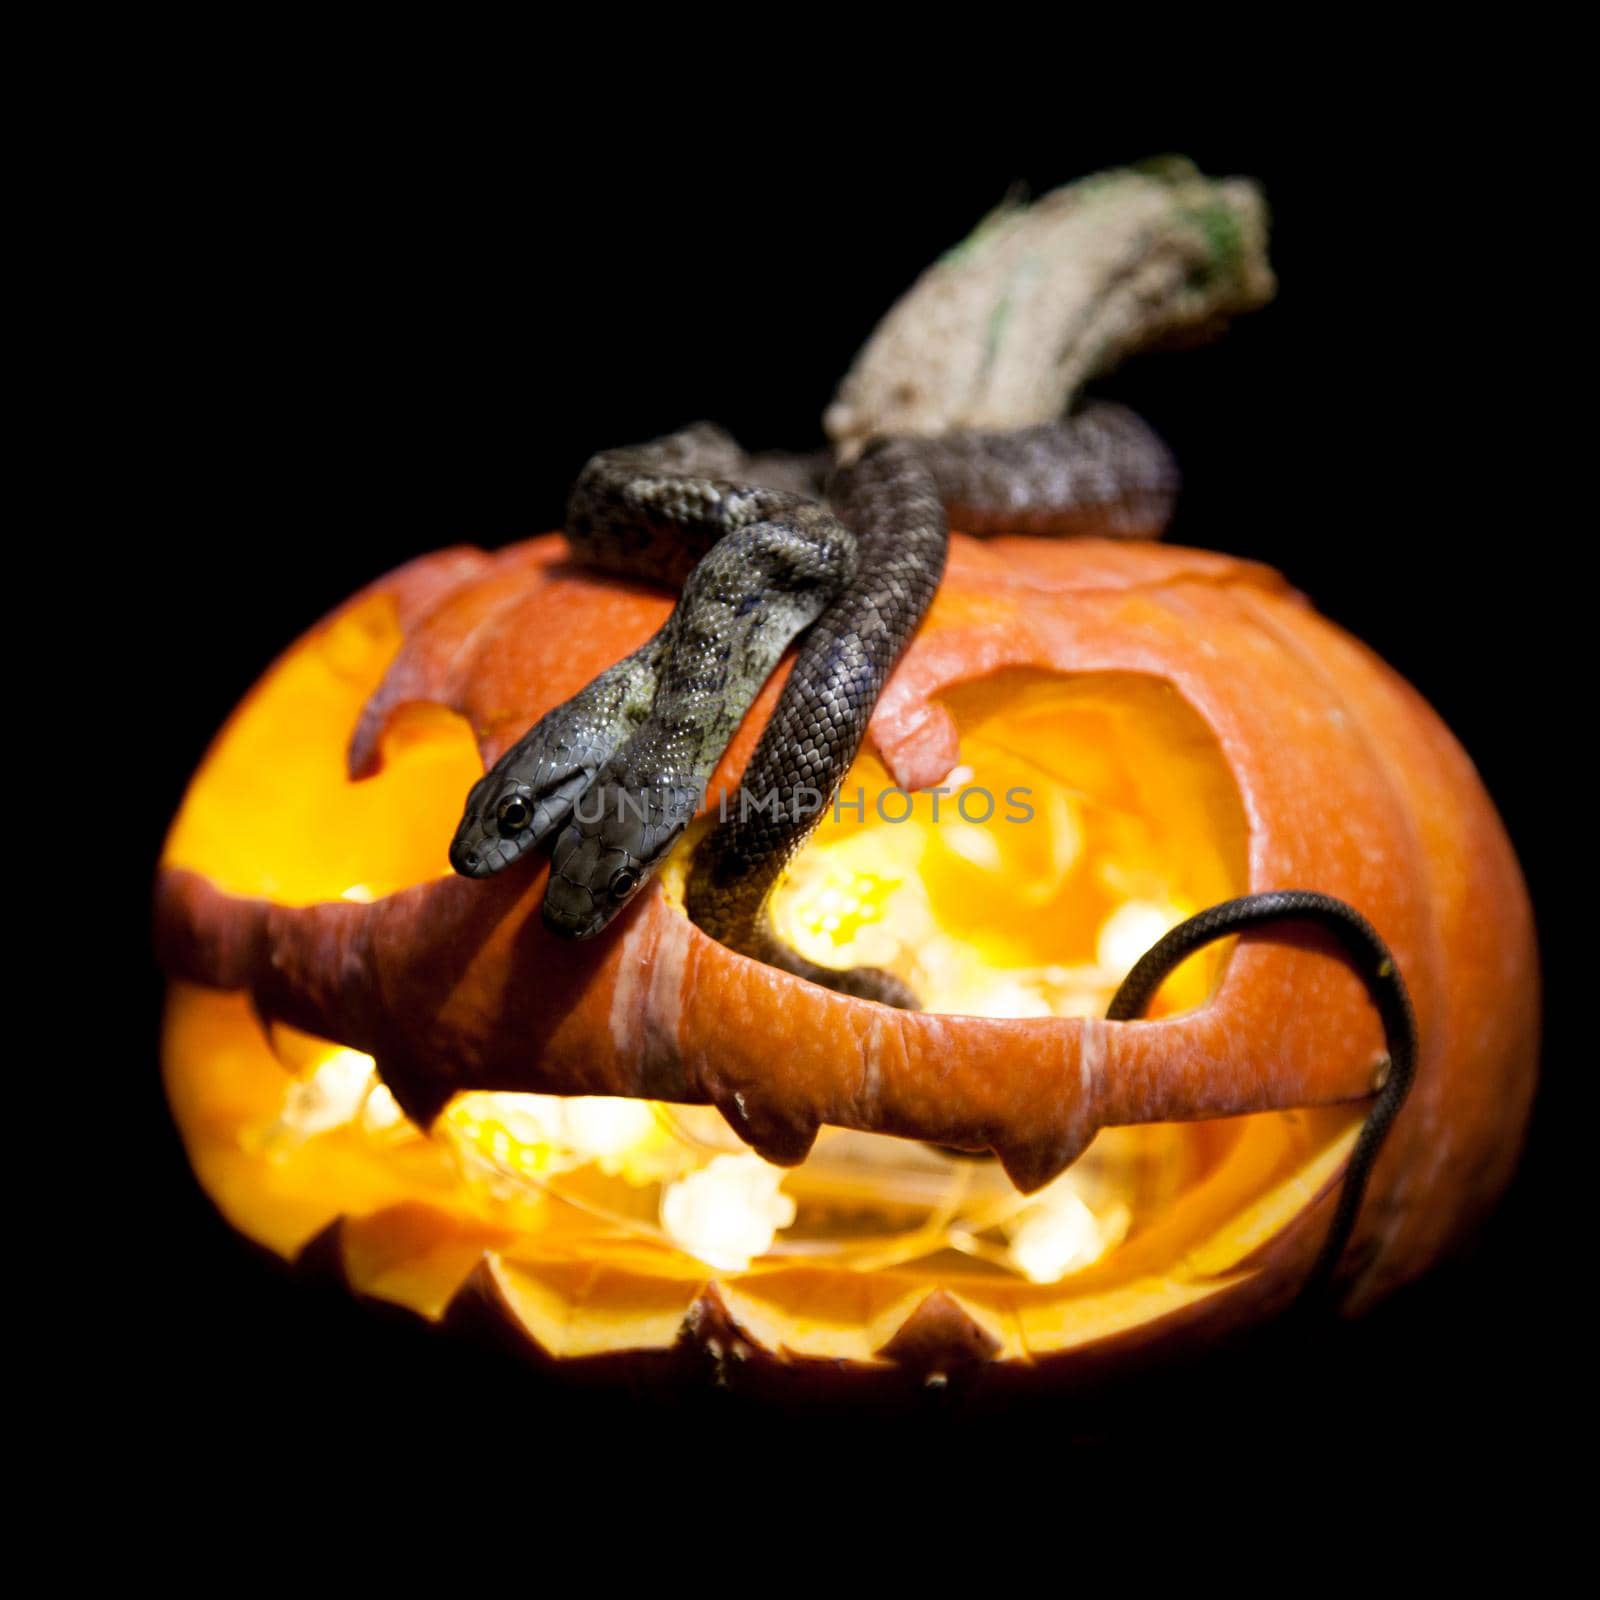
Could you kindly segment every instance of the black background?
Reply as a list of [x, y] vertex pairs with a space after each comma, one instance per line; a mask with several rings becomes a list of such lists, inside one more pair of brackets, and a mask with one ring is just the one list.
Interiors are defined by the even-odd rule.
[[[595, 121], [573, 106], [401, 121], [268, 100], [260, 118], [226, 118], [221, 88], [202, 116], [172, 114], [152, 154], [122, 174], [134, 226], [115, 243], [132, 267], [107, 307], [119, 381], [110, 398], [140, 429], [129, 492], [141, 537], [111, 587], [138, 602], [135, 663], [150, 716], [136, 724], [146, 821], [138, 902], [187, 777], [231, 706], [282, 646], [355, 587], [415, 553], [460, 540], [492, 545], [558, 525], [565, 488], [590, 451], [714, 416], [754, 447], [810, 445], [835, 381], [896, 294], [1020, 180], [1038, 193], [1090, 170], [1168, 150], [1263, 180], [1272, 206], [1279, 299], [1208, 349], [1142, 358], [1096, 388], [1138, 408], [1176, 449], [1187, 483], [1172, 539], [1268, 560], [1414, 682], [1462, 739], [1501, 808], [1543, 912], [1556, 872], [1540, 736], [1527, 711], [1546, 656], [1523, 489], [1530, 470], [1505, 435], [1499, 385], [1487, 370], [1518, 337], [1520, 154], [1458, 125], [1458, 110], [1379, 96], [1359, 116], [1288, 126], [1272, 113], [1241, 134], [1151, 108], [1021, 130], [996, 117], [983, 138], [955, 115], [932, 131], [892, 117], [836, 141], [750, 147], [741, 117], [687, 122], [667, 106], [634, 101]], [[87, 1024], [139, 1074], [126, 1257], [140, 1294], [138, 1334], [102, 1344], [96, 1361], [184, 1459], [236, 1473], [262, 1430], [313, 1480], [445, 1441], [465, 1457], [528, 1436], [593, 1454], [766, 1426], [715, 1394], [667, 1424], [647, 1397], [570, 1394], [518, 1366], [298, 1283], [230, 1235], [191, 1181], [156, 1082], [160, 979], [146, 956], [142, 1005]], [[1309, 1455], [1371, 1465], [1441, 1452], [1512, 1459], [1557, 1425], [1563, 1309], [1549, 1279], [1563, 1232], [1558, 1136], [1570, 1093], [1551, 1060], [1519, 1180], [1477, 1246], [1356, 1326], [1261, 1336], [1118, 1393], [1042, 1400], [1027, 1416], [973, 1417], [952, 1406], [900, 1428], [967, 1431], [1010, 1449], [1025, 1441], [1082, 1465], [1116, 1452], [1228, 1453], [1265, 1473]], [[850, 1419], [787, 1420], [786, 1441], [812, 1427], [847, 1429]]]

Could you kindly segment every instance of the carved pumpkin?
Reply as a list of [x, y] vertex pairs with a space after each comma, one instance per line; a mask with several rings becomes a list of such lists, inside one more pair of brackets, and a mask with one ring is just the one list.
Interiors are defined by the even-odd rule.
[[[692, 927], [679, 905], [684, 851], [599, 941], [562, 943], [538, 921], [546, 864], [479, 883], [449, 876], [444, 852], [469, 783], [531, 722], [659, 625], [670, 598], [577, 570], [553, 535], [500, 551], [446, 550], [378, 580], [290, 649], [239, 708], [197, 774], [170, 836], [157, 891], [158, 942], [173, 979], [164, 1054], [170, 1100], [201, 1182], [237, 1228], [288, 1257], [324, 1235], [354, 1289], [433, 1317], [483, 1304], [549, 1359], [671, 1366], [706, 1351], [752, 1378], [930, 1379], [964, 1366], [999, 1382], [1241, 1324], [1287, 1304], [1317, 1251], [1383, 1043], [1363, 987], [1332, 946], [1313, 937], [1247, 936], [1190, 958], [1138, 1023], [1099, 1021], [1119, 978], [1166, 926], [1233, 893], [1286, 886], [1322, 889], [1359, 907], [1393, 949], [1416, 1005], [1422, 1045], [1415, 1088], [1378, 1164], [1344, 1262], [1347, 1310], [1419, 1273], [1488, 1208], [1512, 1171], [1532, 1095], [1538, 1010], [1530, 912], [1515, 858], [1468, 759], [1418, 695], [1266, 568], [1218, 555], [1160, 545], [954, 539], [948, 579], [882, 701], [840, 808], [808, 843], [773, 900], [779, 927], [817, 960], [887, 965], [913, 981], [928, 1009], [911, 1015], [840, 997], [731, 953]], [[711, 807], [734, 785], [777, 693], [775, 680], [747, 719], [712, 784]], [[1004, 816], [1013, 789], [1028, 794], [1025, 824]], [[936, 1147], [995, 1152], [987, 1164]]]

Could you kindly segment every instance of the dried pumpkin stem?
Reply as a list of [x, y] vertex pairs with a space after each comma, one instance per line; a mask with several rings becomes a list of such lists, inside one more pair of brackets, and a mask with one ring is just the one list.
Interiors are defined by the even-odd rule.
[[854, 362], [823, 422], [845, 460], [874, 434], [1015, 428], [1049, 421], [1064, 414], [1086, 382], [1140, 348], [1214, 333], [1232, 315], [1267, 303], [1276, 287], [1267, 256], [1267, 209], [1259, 187], [1247, 178], [1209, 179], [1183, 157], [1172, 156], [1080, 180], [1027, 205], [1008, 200], [924, 274], [892, 308]]

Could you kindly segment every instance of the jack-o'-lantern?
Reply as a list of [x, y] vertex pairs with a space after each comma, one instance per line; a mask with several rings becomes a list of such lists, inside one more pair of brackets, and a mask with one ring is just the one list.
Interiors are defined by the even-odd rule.
[[[731, 952], [700, 933], [681, 908], [690, 833], [655, 884], [598, 940], [564, 943], [540, 924], [543, 861], [479, 882], [449, 876], [445, 853], [466, 790], [500, 748], [661, 623], [671, 599], [572, 567], [556, 538], [428, 556], [373, 584], [293, 646], [238, 709], [197, 774], [169, 839], [157, 892], [158, 942], [173, 980], [164, 1047], [169, 1098], [201, 1182], [236, 1228], [288, 1258], [322, 1237], [356, 1291], [436, 1319], [472, 1300], [551, 1362], [665, 1372], [712, 1355], [732, 1382], [1019, 1381], [1260, 1319], [1291, 1301], [1317, 1251], [1373, 1091], [1384, 1040], [1361, 980], [1319, 939], [1245, 934], [1186, 960], [1139, 1021], [1105, 1022], [1106, 1004], [1141, 951], [1186, 915], [1246, 891], [1305, 886], [1349, 901], [1379, 930], [1411, 989], [1421, 1042], [1413, 1090], [1377, 1165], [1341, 1267], [1342, 1305], [1353, 1311], [1422, 1271], [1483, 1214], [1510, 1176], [1532, 1096], [1538, 1008], [1531, 917], [1515, 858], [1469, 760], [1415, 692], [1262, 566], [1178, 547], [957, 538], [944, 587], [883, 699], [845, 790], [774, 893], [774, 924], [813, 961], [887, 968], [913, 983], [926, 1009], [912, 1014], [837, 995]], [[752, 709], [712, 783], [709, 808], [738, 782], [783, 674]]]

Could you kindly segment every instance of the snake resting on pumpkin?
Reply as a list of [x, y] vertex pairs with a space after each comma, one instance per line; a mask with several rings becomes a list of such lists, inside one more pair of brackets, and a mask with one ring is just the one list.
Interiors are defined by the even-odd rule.
[[944, 570], [950, 518], [974, 533], [1158, 535], [1170, 515], [1178, 475], [1155, 433], [1123, 408], [1100, 403], [1059, 422], [1015, 430], [878, 439], [819, 486], [808, 458], [746, 457], [722, 431], [702, 423], [649, 445], [598, 454], [581, 473], [568, 504], [567, 537], [577, 558], [605, 570], [682, 585], [678, 606], [655, 636], [539, 721], [473, 788], [450, 854], [456, 871], [479, 878], [502, 870], [552, 834], [555, 842], [543, 914], [549, 928], [580, 939], [599, 933], [646, 884], [703, 803], [706, 785], [733, 733], [790, 642], [806, 629], [793, 669], [747, 769], [738, 803], [694, 851], [685, 906], [694, 923], [731, 948], [839, 991], [904, 1007], [917, 1001], [899, 978], [870, 968], [836, 971], [809, 962], [774, 938], [763, 916], [768, 892], [834, 797], [858, 750], [886, 679], [927, 611]]
[[943, 575], [951, 521], [973, 534], [1160, 536], [1172, 511], [1178, 477], [1167, 449], [1141, 420], [1116, 405], [1075, 405], [1082, 382], [1146, 346], [1205, 333], [1272, 296], [1261, 194], [1248, 180], [1209, 180], [1182, 158], [1167, 158], [1069, 184], [1027, 207], [1008, 203], [930, 269], [890, 312], [846, 376], [824, 422], [839, 457], [746, 456], [722, 430], [702, 423], [650, 444], [595, 455], [570, 496], [565, 533], [579, 561], [681, 588], [678, 606], [657, 634], [534, 725], [471, 790], [449, 856], [458, 873], [480, 878], [503, 870], [554, 836], [543, 918], [552, 930], [579, 939], [597, 935], [640, 891], [705, 801], [706, 785], [735, 730], [789, 644], [803, 634], [792, 671], [746, 770], [737, 803], [695, 847], [684, 892], [687, 914], [703, 931], [739, 952], [843, 992], [904, 1007], [917, 1003], [902, 980], [875, 970], [834, 971], [807, 961], [775, 939], [763, 915], [768, 892], [836, 796], [890, 673], [924, 616]]

